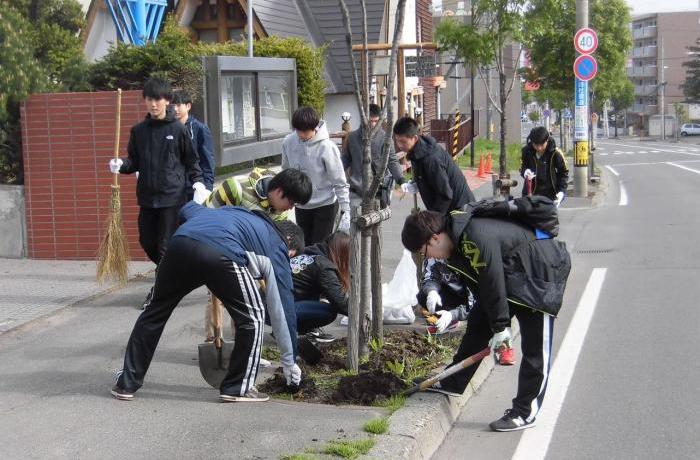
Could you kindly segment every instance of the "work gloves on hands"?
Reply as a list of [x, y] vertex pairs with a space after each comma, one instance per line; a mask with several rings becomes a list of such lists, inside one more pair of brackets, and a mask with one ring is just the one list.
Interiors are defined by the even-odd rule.
[[287, 386], [299, 386], [301, 379], [302, 373], [300, 368], [296, 363], [291, 366], [284, 366], [283, 370], [286, 381]]
[[338, 230], [341, 231], [348, 233], [350, 232], [350, 212], [348, 211], [342, 211], [340, 217], [339, 225], [338, 226]]
[[561, 191], [557, 193], [554, 201], [553, 201], [556, 206], [559, 207], [565, 197], [564, 192], [561, 192]]
[[535, 179], [536, 175], [532, 170], [528, 169], [526, 169], [523, 174], [524, 179], [529, 180]]
[[418, 189], [417, 185], [413, 182], [409, 182], [405, 182], [400, 185], [401, 191], [405, 193], [414, 194], [418, 193]]
[[123, 160], [116, 158], [114, 158], [109, 161], [109, 168], [111, 173], [116, 174], [120, 173], [120, 169], [123, 164]]
[[506, 347], [506, 348], [510, 347], [511, 343], [511, 334], [508, 328], [506, 328], [502, 331], [498, 332], [494, 334], [490, 342], [490, 347], [494, 352], [498, 351], [502, 347]]
[[442, 300], [438, 292], [432, 289], [427, 295], [426, 303], [426, 307], [431, 315], [436, 313], [436, 306], [438, 305], [442, 306]]
[[192, 187], [194, 191], [193, 201], [198, 204], [202, 204], [209, 196], [211, 193], [202, 182], [195, 182]]
[[451, 312], [447, 310], [441, 310], [434, 313], [439, 317], [438, 321], [436, 324], [437, 332], [440, 333], [444, 332], [447, 328], [453, 321], [453, 316]]

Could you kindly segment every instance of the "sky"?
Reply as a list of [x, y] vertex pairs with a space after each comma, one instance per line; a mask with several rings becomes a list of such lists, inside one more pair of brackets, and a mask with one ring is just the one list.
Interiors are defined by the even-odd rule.
[[628, 5], [632, 8], [631, 14], [635, 15], [660, 12], [699, 10], [699, 0], [625, 0]]

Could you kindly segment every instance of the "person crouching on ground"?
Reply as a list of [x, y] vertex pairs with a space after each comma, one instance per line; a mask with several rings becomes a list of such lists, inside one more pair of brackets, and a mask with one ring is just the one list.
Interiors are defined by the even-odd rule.
[[[520, 367], [517, 393], [511, 409], [506, 410], [503, 417], [489, 424], [493, 431], [512, 431], [532, 427], [541, 407], [548, 381], [552, 343], [554, 316], [539, 310], [539, 306], [526, 305], [513, 299], [506, 290], [506, 276], [504, 270], [504, 261], [510, 256], [513, 249], [536, 239], [535, 231], [517, 222], [488, 218], [473, 217], [467, 212], [456, 211], [447, 216], [431, 211], [422, 211], [407, 218], [402, 231], [402, 243], [409, 251], [419, 251], [423, 256], [447, 260], [448, 266], [462, 275], [477, 301], [469, 316], [465, 333], [451, 365], [455, 365], [488, 345], [496, 351], [504, 344], [510, 345], [511, 337], [508, 327], [512, 316], [516, 316], [520, 325], [523, 358]], [[438, 388], [449, 392], [463, 393], [478, 366], [471, 366], [441, 381]]]
[[[288, 385], [298, 386], [301, 380], [301, 370], [295, 362], [297, 333], [291, 272], [285, 239], [271, 220], [261, 213], [255, 213], [239, 207], [206, 208], [190, 201], [181, 209], [180, 216], [183, 223], [175, 233], [161, 262], [157, 275], [151, 304], [138, 318], [127, 344], [123, 369], [111, 391], [114, 397], [121, 400], [131, 400], [142, 385], [166, 322], [182, 298], [196, 288], [205, 285], [220, 299], [235, 322], [236, 338], [227, 374], [220, 386], [220, 400], [224, 402], [245, 401], [265, 401], [270, 398], [255, 388], [267, 311], [281, 355], [280, 359]], [[266, 309], [256, 286], [255, 278], [262, 278], [266, 284]]]

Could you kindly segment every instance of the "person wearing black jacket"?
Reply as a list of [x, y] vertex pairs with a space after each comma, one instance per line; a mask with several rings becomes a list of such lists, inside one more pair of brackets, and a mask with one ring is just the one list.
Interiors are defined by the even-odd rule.
[[464, 205], [475, 200], [463, 174], [449, 154], [440, 146], [434, 138], [420, 134], [420, 125], [410, 117], [403, 117], [396, 122], [393, 129], [394, 139], [398, 148], [407, 153], [407, 157], [411, 162], [413, 182], [402, 184], [402, 191], [412, 193], [420, 192], [421, 198], [427, 209], [438, 212], [444, 215], [453, 210], [458, 209]]
[[[566, 194], [569, 171], [562, 152], [557, 148], [554, 140], [545, 127], [540, 126], [532, 129], [528, 137], [526, 145], [521, 149], [521, 158], [520, 175], [526, 180], [523, 187], [523, 197], [529, 193], [548, 197], [558, 206]], [[531, 190], [528, 190], [528, 180], [532, 181]]]
[[[167, 244], [177, 227], [179, 209], [186, 201], [186, 183], [188, 179], [195, 191], [195, 198], [200, 204], [207, 196], [197, 153], [193, 148], [191, 140], [184, 125], [177, 120], [169, 103], [172, 98], [172, 91], [169, 83], [159, 78], [151, 78], [146, 82], [142, 93], [148, 113], [145, 120], [131, 127], [127, 159], [110, 159], [109, 166], [112, 173], [130, 174], [138, 172], [136, 193], [140, 210], [138, 218], [139, 241], [143, 249], [151, 261], [158, 265], [166, 250]], [[141, 308], [148, 306], [152, 295], [151, 290]]]
[[[453, 359], [453, 365], [478, 352], [488, 345], [495, 351], [511, 342], [509, 327], [511, 316], [516, 316], [520, 326], [523, 358], [520, 366], [517, 395], [513, 400], [513, 406], [505, 412], [504, 416], [489, 425], [495, 431], [512, 431], [532, 427], [541, 407], [548, 381], [555, 311], [543, 309], [540, 305], [526, 303], [514, 297], [506, 268], [515, 253], [539, 239], [530, 227], [515, 221], [483, 217], [472, 217], [468, 207], [463, 211], [456, 211], [447, 217], [433, 211], [422, 211], [407, 218], [402, 231], [402, 243], [408, 250], [418, 251], [426, 257], [446, 259], [450, 269], [461, 275], [477, 301], [469, 316], [466, 332]], [[462, 394], [478, 366], [472, 366], [440, 381], [441, 390]], [[533, 266], [539, 271], [548, 269], [544, 262], [533, 257], [532, 260], [520, 260], [526, 265]], [[519, 288], [536, 294], [536, 286], [520, 277]], [[548, 238], [543, 246], [547, 248], [560, 243]]]

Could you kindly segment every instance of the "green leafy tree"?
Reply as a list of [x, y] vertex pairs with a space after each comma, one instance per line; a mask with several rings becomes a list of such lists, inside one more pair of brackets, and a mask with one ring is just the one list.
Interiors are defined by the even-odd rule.
[[468, 24], [459, 23], [454, 20], [446, 20], [437, 27], [435, 36], [440, 48], [452, 51], [460, 58], [470, 63], [478, 64], [481, 77], [485, 81], [484, 68], [494, 66], [498, 76], [498, 85], [496, 95], [493, 88], [487, 90], [488, 96], [500, 117], [500, 143], [499, 172], [502, 178], [506, 174], [506, 122], [507, 118], [506, 105], [516, 81], [518, 72], [518, 64], [523, 49], [519, 44], [522, 39], [522, 32], [525, 27], [525, 19], [522, 13], [526, 0], [474, 0], [472, 22]]
[[[532, 66], [530, 70], [541, 84], [542, 90], [560, 91], [562, 100], [570, 104], [574, 96], [574, 84], [573, 63], [576, 56], [572, 41], [576, 30], [576, 0], [531, 0], [525, 14], [528, 25], [524, 37]], [[595, 54], [599, 70], [597, 76], [589, 83], [596, 96], [594, 103], [600, 106], [607, 100], [618, 99], [618, 109], [626, 108], [633, 100], [633, 88], [629, 85], [625, 70], [626, 57], [632, 46], [629, 9], [623, 0], [591, 0], [589, 26], [596, 30], [599, 40], [599, 46]]]
[[686, 69], [686, 77], [684, 82], [682, 85], [683, 92], [687, 100], [692, 102], [696, 102], [700, 100], [700, 45], [700, 38], [696, 42], [696, 46], [691, 46], [687, 48], [691, 56], [694, 56], [694, 58], [682, 64]]

